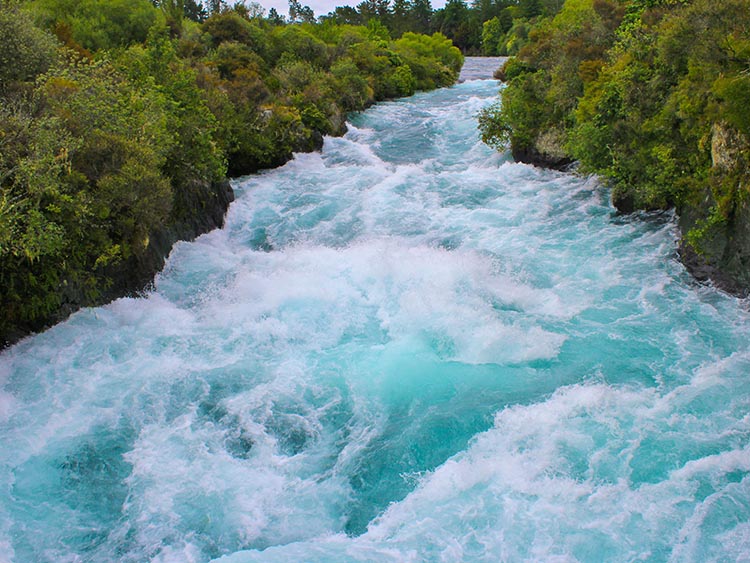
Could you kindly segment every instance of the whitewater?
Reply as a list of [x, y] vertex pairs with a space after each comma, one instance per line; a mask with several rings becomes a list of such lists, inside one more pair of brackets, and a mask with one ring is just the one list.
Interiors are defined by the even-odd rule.
[[609, 203], [609, 191], [595, 179], [523, 165], [481, 143], [475, 114], [497, 98], [499, 82], [487, 78], [498, 61], [469, 60], [462, 84], [382, 104], [352, 116], [346, 136], [326, 139], [322, 153], [300, 154], [279, 169], [235, 180], [236, 195], [224, 228], [176, 246], [151, 291], [78, 313], [50, 330], [28, 338], [0, 354], [0, 562], [254, 562], [750, 562], [750, 318], [745, 302], [693, 281], [675, 256], [676, 225], [670, 213], [619, 217]]

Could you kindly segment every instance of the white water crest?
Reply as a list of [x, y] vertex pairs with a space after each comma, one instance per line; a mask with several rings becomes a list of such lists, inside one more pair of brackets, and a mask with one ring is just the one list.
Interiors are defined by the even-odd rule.
[[619, 218], [609, 204], [609, 192], [594, 179], [519, 164], [480, 143], [475, 113], [496, 99], [499, 82], [474, 76], [451, 88], [381, 104], [353, 117], [346, 136], [326, 139], [322, 153], [300, 155], [281, 168], [238, 180], [225, 228], [176, 246], [152, 293], [76, 313], [67, 321], [0, 354], [0, 562], [174, 562], [637, 561], [750, 561], [750, 334], [745, 303], [692, 281], [675, 257], [675, 223], [669, 214]]

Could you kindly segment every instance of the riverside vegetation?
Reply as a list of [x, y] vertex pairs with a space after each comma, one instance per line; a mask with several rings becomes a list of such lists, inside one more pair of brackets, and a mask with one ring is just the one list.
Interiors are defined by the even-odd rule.
[[159, 270], [173, 243], [219, 226], [233, 194], [226, 178], [280, 165], [290, 159], [294, 151], [311, 151], [322, 146], [323, 135], [344, 133], [346, 113], [365, 108], [375, 102], [455, 83], [463, 62], [462, 54], [444, 35], [407, 33], [392, 41], [387, 29], [376, 21], [360, 26], [337, 23], [288, 23], [274, 13], [265, 18], [257, 5], [216, 3], [209, 14], [196, 2], [132, 0], [34, 0], [25, 2], [3, 2], [0, 21], [0, 346], [56, 321], [82, 306], [94, 305], [145, 287]]
[[558, 13], [535, 19], [525, 42], [516, 57], [509, 59], [499, 74], [508, 83], [502, 92], [502, 101], [480, 114], [480, 126], [485, 140], [501, 148], [509, 144], [516, 159], [559, 168], [577, 160], [583, 173], [596, 173], [611, 184], [613, 204], [622, 212], [676, 209], [681, 232], [680, 255], [690, 271], [699, 279], [711, 279], [723, 289], [745, 296], [750, 288], [750, 12], [748, 0], [566, 0]]

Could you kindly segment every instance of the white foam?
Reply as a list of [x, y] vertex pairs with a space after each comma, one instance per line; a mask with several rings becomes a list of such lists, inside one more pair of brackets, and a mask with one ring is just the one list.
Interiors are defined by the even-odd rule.
[[7, 421], [14, 413], [17, 407], [17, 402], [13, 395], [4, 391], [0, 390], [0, 423]]
[[738, 563], [746, 563], [750, 562], [750, 522], [739, 522], [737, 525], [723, 533], [718, 534], [717, 541], [722, 547], [725, 557], [729, 560], [735, 561]]
[[15, 555], [14, 550], [11, 543], [9, 539], [0, 540], [0, 563], [13, 563]]
[[692, 479], [702, 474], [710, 474], [715, 476], [737, 471], [744, 472], [750, 471], [750, 445], [749, 447], [724, 452], [689, 461], [682, 467], [670, 473], [670, 478], [687, 480]]

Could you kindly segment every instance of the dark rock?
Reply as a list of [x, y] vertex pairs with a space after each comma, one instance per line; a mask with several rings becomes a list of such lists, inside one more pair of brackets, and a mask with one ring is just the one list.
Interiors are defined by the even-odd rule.
[[512, 156], [517, 162], [521, 162], [545, 168], [549, 168], [557, 170], [561, 170], [565, 169], [575, 161], [567, 156], [550, 155], [539, 151], [532, 147], [512, 147]]
[[174, 218], [167, 226], [150, 235], [148, 245], [144, 251], [106, 271], [106, 275], [113, 282], [96, 303], [86, 303], [85, 306], [98, 305], [119, 297], [137, 294], [150, 286], [155, 276], [162, 268], [174, 244], [179, 240], [190, 241], [205, 233], [223, 226], [225, 215], [230, 203], [234, 200], [234, 194], [228, 179], [211, 183], [196, 181], [180, 190], [175, 200]]
[[[694, 207], [686, 207], [680, 210], [679, 226], [683, 236], [679, 243], [679, 252], [681, 260], [689, 272], [700, 282], [711, 282], [717, 287], [729, 293], [743, 298], [750, 295], [750, 210], [746, 204], [739, 207], [728, 221], [710, 228], [701, 241], [699, 249], [694, 248], [686, 239], [684, 235], [701, 222], [710, 206]], [[706, 201], [712, 201], [709, 195]]]
[[702, 197], [678, 210], [680, 231], [685, 235], [695, 228], [701, 228], [703, 234], [697, 244], [699, 248], [694, 248], [683, 236], [679, 245], [680, 256], [688, 271], [700, 281], [710, 281], [723, 290], [741, 297], [746, 297], [750, 292], [750, 204], [743, 198], [735, 198], [730, 209], [721, 220], [707, 226], [706, 221], [718, 204], [710, 185], [734, 184], [739, 193], [744, 192], [748, 168], [748, 155], [750, 151], [750, 140], [726, 123], [715, 123], [712, 128], [711, 148], [712, 166], [712, 175], [704, 188]]
[[571, 165], [574, 161], [564, 148], [565, 138], [565, 132], [555, 128], [551, 128], [539, 134], [535, 141], [530, 145], [518, 143], [516, 139], [512, 139], [511, 146], [512, 157], [517, 161], [537, 166], [559, 170], [565, 169]]
[[618, 212], [620, 214], [630, 214], [636, 211], [635, 198], [631, 191], [619, 190], [615, 188], [612, 192], [612, 204]]
[[717, 265], [710, 263], [708, 258], [704, 255], [697, 253], [692, 246], [683, 239], [679, 242], [678, 253], [681, 261], [691, 275], [698, 281], [704, 283], [710, 282], [716, 287], [726, 292], [739, 297], [744, 298], [750, 295], [750, 289], [747, 284], [734, 277], [725, 269]]

